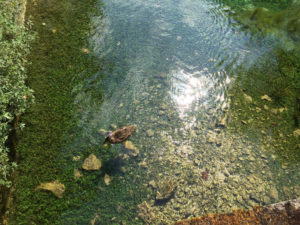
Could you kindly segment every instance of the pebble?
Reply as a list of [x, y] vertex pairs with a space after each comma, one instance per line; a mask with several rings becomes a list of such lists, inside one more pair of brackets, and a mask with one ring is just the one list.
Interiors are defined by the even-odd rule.
[[244, 93], [244, 97], [247, 103], [252, 103], [253, 101], [252, 97]]
[[154, 131], [150, 129], [146, 131], [146, 132], [149, 137], [152, 137], [154, 135]]
[[268, 95], [265, 95], [261, 96], [262, 101], [263, 100], [266, 100], [271, 102], [272, 100]]
[[278, 192], [276, 188], [275, 187], [271, 187], [269, 194], [270, 197], [276, 201], [278, 200]]

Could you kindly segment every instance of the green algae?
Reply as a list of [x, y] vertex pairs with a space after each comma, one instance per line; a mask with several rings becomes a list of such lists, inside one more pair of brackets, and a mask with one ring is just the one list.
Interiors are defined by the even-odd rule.
[[[90, 18], [94, 16], [102, 17], [101, 4], [96, 7], [95, 1], [81, 2], [69, 0], [64, 1], [30, 1], [27, 16], [33, 20], [33, 29], [39, 34], [29, 58], [32, 64], [28, 67], [29, 73], [28, 85], [34, 90], [36, 102], [21, 119], [27, 125], [24, 131], [20, 135], [17, 148], [18, 170], [16, 175], [13, 196], [13, 205], [7, 213], [9, 218], [9, 224], [89, 224], [96, 215], [101, 216], [94, 223], [99, 224], [119, 224], [121, 220], [123, 224], [141, 224], [140, 220], [134, 217], [136, 205], [147, 198], [145, 188], [136, 184], [138, 179], [142, 179], [143, 175], [131, 169], [127, 170], [126, 174], [122, 174], [120, 166], [126, 167], [130, 163], [136, 163], [135, 158], [125, 162], [118, 160], [119, 146], [103, 149], [101, 145], [90, 143], [88, 135], [84, 130], [77, 128], [82, 107], [76, 98], [80, 92], [90, 96], [91, 104], [101, 105], [104, 91], [100, 88], [95, 89], [89, 88], [95, 83], [99, 82], [103, 76], [98, 74], [98, 79], [94, 76], [104, 64], [98, 63], [93, 55], [88, 50], [88, 38], [91, 27]], [[65, 185], [66, 189], [62, 199], [58, 199], [51, 192], [37, 191], [35, 189], [40, 183], [53, 181], [57, 179]], [[93, 152], [102, 162], [103, 166], [100, 171], [89, 172], [81, 170], [83, 159]], [[103, 179], [106, 172], [113, 178], [111, 184], [106, 186]], [[74, 179], [74, 169], [78, 169], [84, 175], [78, 179]], [[80, 160], [74, 162], [73, 156], [79, 156]], [[96, 135], [99, 128], [94, 127]]]
[[[55, 17], [52, 22], [47, 13], [37, 20], [39, 32], [46, 34], [38, 42], [32, 56], [33, 60], [32, 71], [36, 71], [36, 76], [29, 79], [29, 84], [36, 90], [37, 104], [23, 119], [28, 125], [20, 140], [18, 150], [20, 164], [18, 182], [16, 186], [14, 213], [11, 217], [11, 224], [89, 224], [91, 220], [99, 215], [96, 224], [143, 224], [140, 220], [134, 218], [136, 206], [144, 200], [154, 199], [153, 192], [148, 192], [142, 185], [144, 172], [133, 168], [140, 158], [131, 160], [125, 162], [119, 159], [120, 146], [105, 148], [90, 141], [90, 135], [84, 125], [77, 129], [77, 115], [84, 111], [84, 105], [74, 105], [74, 87], [80, 86], [82, 75], [91, 78], [92, 74], [99, 70], [98, 65], [94, 65], [94, 61], [85, 53], [80, 50], [87, 47], [86, 38], [89, 27], [86, 14], [90, 9], [78, 3], [71, 4], [76, 10], [71, 10], [74, 14], [69, 28], [65, 30], [62, 22], [58, 22], [57, 27], [54, 23], [63, 14], [62, 21], [69, 21], [67, 14], [63, 9], [63, 5], [67, 5], [66, 2], [55, 5], [56, 10], [51, 11]], [[267, 94], [273, 97], [272, 93], [258, 92], [252, 84], [256, 78], [263, 79], [265, 75], [266, 65], [261, 68], [254, 67], [248, 71], [250, 76], [244, 76], [247, 70], [242, 68], [243, 76], [237, 78], [236, 97], [237, 106], [231, 109], [236, 112], [240, 112], [239, 108], [243, 103], [241, 98], [239, 103], [240, 90], [252, 96], [255, 101], [260, 101], [261, 94]], [[103, 167], [100, 171], [91, 172], [81, 171], [84, 176], [76, 181], [73, 177], [73, 169], [80, 169], [84, 158], [91, 153], [102, 159]], [[55, 180], [56, 178], [66, 185], [66, 191], [63, 199], [57, 199], [51, 193], [34, 191], [35, 187], [41, 183]], [[101, 105], [102, 92], [96, 92], [93, 83], [87, 82], [79, 90], [89, 94], [86, 96], [92, 96], [92, 101], [82, 102], [88, 104], [92, 103]], [[172, 107], [171, 123], [167, 124], [161, 119], [160, 129], [168, 128], [172, 130], [182, 126], [181, 121]], [[143, 131], [138, 134], [139, 141], [144, 144], [136, 145], [147, 149], [148, 152], [153, 151], [153, 140], [145, 136]], [[152, 102], [158, 107], [143, 114], [143, 118], [151, 118], [156, 112], [165, 96], [164, 92]], [[174, 174], [168, 162], [164, 165], [157, 159], [152, 165], [160, 171], [169, 170], [168, 175]], [[109, 174], [113, 179], [109, 186], [105, 186], [103, 179], [105, 173]], [[173, 138], [183, 143], [186, 136], [173, 134]], [[189, 172], [193, 180], [198, 178], [190, 170], [190, 166], [186, 166], [185, 170], [178, 169]], [[195, 149], [203, 149], [203, 155], [206, 155], [206, 145], [195, 145]], [[291, 112], [286, 115], [289, 126], [293, 127]], [[249, 105], [245, 105], [245, 115], [245, 120], [249, 120]], [[153, 122], [146, 124], [147, 128], [153, 126], [153, 130], [158, 127], [153, 125], [158, 119], [154, 117]], [[263, 90], [268, 90], [268, 79], [257, 83], [266, 83]], [[87, 121], [92, 118], [93, 110], [87, 112]], [[158, 147], [165, 148], [165, 144], [158, 139]], [[120, 170], [121, 166], [129, 169], [122, 175]], [[211, 196], [217, 193], [217, 185], [214, 191], [210, 186]], [[126, 122], [125, 118], [118, 120], [118, 126]], [[79, 161], [73, 161], [72, 156], [81, 156]], [[91, 132], [95, 134], [100, 127], [93, 127]], [[118, 75], [124, 73], [125, 68], [120, 67]], [[58, 44], [54, 46], [51, 45], [56, 36]], [[161, 82], [157, 81], [152, 84], [154, 89]], [[278, 100], [284, 105], [287, 98], [283, 98]], [[237, 120], [238, 125], [244, 130], [245, 126]], [[271, 127], [271, 121], [267, 121], [262, 127], [266, 125]], [[118, 83], [119, 77], [111, 77]], [[161, 118], [168, 119], [170, 113]], [[254, 134], [257, 128], [251, 126]], [[237, 167], [235, 172], [239, 173], [241, 169]], [[137, 104], [136, 111], [141, 107]], [[101, 139], [96, 134], [95, 139]], [[207, 205], [212, 206], [211, 202], [206, 203]], [[265, 112], [260, 118], [269, 113]], [[128, 100], [127, 107], [131, 107]], [[166, 136], [166, 143], [170, 142]], [[53, 60], [48, 60], [50, 55]], [[192, 140], [197, 142], [197, 137]], [[43, 7], [49, 7], [46, 3]], [[201, 199], [202, 205], [205, 200]], [[141, 108], [147, 109], [145, 105]], [[46, 79], [45, 83], [41, 81]]]
[[[73, 155], [79, 152], [67, 151], [63, 147], [71, 143], [79, 132], [75, 128], [77, 123], [74, 102], [76, 94], [76, 86], [79, 82], [92, 75], [102, 66], [96, 62], [94, 57], [85, 50], [89, 47], [87, 41], [90, 29], [90, 17], [96, 13], [101, 16], [101, 12], [93, 0], [83, 2], [64, 0], [66, 1], [29, 1], [27, 15], [33, 22], [33, 28], [38, 35], [29, 58], [31, 64], [28, 69], [29, 73], [28, 84], [34, 91], [36, 102], [21, 119], [27, 125], [24, 132], [20, 134], [17, 149], [17, 156], [19, 165], [15, 180], [13, 197], [14, 199], [13, 206], [9, 211], [9, 224], [88, 224], [92, 219], [98, 207], [104, 209], [101, 213], [102, 221], [106, 224], [111, 221], [114, 213], [112, 209], [118, 202], [126, 202], [124, 198], [128, 198], [129, 189], [133, 189], [133, 200], [138, 202], [142, 195], [141, 189], [136, 190], [125, 182], [118, 182], [116, 178], [106, 190], [102, 181], [105, 172], [113, 170], [110, 159], [113, 155], [109, 152], [104, 156], [99, 153], [99, 146], [80, 146], [86, 148], [81, 155], [82, 159], [79, 163], [72, 160]], [[73, 179], [74, 168], [81, 168], [83, 157], [87, 156], [92, 151], [105, 162], [103, 170], [91, 173], [83, 172], [83, 177], [78, 180]], [[35, 191], [36, 186], [43, 182], [48, 182], [56, 179], [66, 185], [66, 191], [62, 199], [58, 199], [49, 192]], [[128, 200], [123, 207], [127, 209], [122, 218], [130, 220], [135, 219], [126, 213], [135, 210], [135, 204]], [[92, 98], [101, 103], [103, 94], [102, 90], [92, 92]], [[79, 90], [88, 93], [90, 90]], [[67, 154], [61, 154], [65, 150]]]
[[[300, 86], [299, 82], [300, 78], [300, 57], [298, 53], [294, 51], [288, 52], [282, 49], [276, 49], [260, 58], [258, 63], [247, 69], [240, 67], [238, 70], [240, 75], [235, 80], [236, 83], [230, 92], [232, 101], [231, 116], [232, 120], [230, 125], [232, 129], [236, 129], [247, 133], [254, 138], [257, 138], [262, 143], [264, 148], [270, 153], [276, 153], [283, 162], [299, 162], [300, 157], [298, 141], [297, 137], [293, 135], [294, 131], [299, 128], [299, 106]], [[245, 94], [252, 97], [253, 101], [249, 102], [245, 101]], [[265, 95], [269, 96], [272, 101], [267, 101], [261, 97]]]
[[257, 35], [264, 36], [268, 35], [273, 36], [282, 40], [282, 47], [290, 50], [295, 49], [298, 51], [300, 50], [300, 35], [299, 24], [300, 6], [299, 2], [295, 1], [258, 1], [253, 0], [251, 1], [244, 1], [224, 0], [223, 3], [231, 7], [231, 10], [228, 10], [228, 15], [232, 17], [236, 20], [236, 25], [241, 27], [245, 32], [251, 32], [252, 35]]
[[[247, 1], [243, 2], [229, 1], [222, 2], [231, 7], [232, 11], [228, 15], [232, 17], [239, 23], [235, 24], [240, 27], [246, 32], [250, 32], [252, 36], [260, 36], [262, 39], [266, 37], [275, 37], [276, 43], [274, 48], [259, 58], [254, 65], [249, 68], [245, 65], [240, 66], [235, 72], [239, 75], [236, 77], [235, 86], [231, 89], [230, 93], [233, 104], [231, 110], [232, 122], [231, 127], [247, 133], [253, 137], [264, 136], [261, 140], [266, 149], [274, 149], [269, 152], [275, 152], [284, 161], [297, 162], [300, 158], [298, 138], [293, 135], [293, 131], [299, 127], [300, 69], [299, 35], [298, 22], [299, 18], [300, 6], [297, 2], [291, 1]], [[252, 97], [254, 102], [250, 103], [246, 103], [244, 93]], [[260, 99], [265, 93], [274, 101], [270, 102]]]
[[46, 1], [40, 2], [28, 1], [27, 17], [31, 18], [33, 22], [33, 28], [38, 35], [29, 58], [31, 64], [28, 69], [29, 73], [28, 84], [34, 91], [36, 102], [21, 119], [27, 126], [25, 130], [20, 136], [17, 148], [17, 154], [19, 165], [16, 180], [14, 197], [15, 201], [10, 224], [57, 224], [58, 211], [65, 210], [70, 207], [70, 203], [62, 199], [57, 200], [47, 193], [35, 192], [35, 187], [40, 183], [57, 179], [66, 184], [67, 189], [72, 189], [71, 180], [71, 171], [67, 170], [62, 173], [61, 163], [57, 156], [62, 149], [65, 137], [75, 124], [73, 117], [73, 98], [72, 90], [77, 81], [82, 70], [87, 70], [91, 74], [97, 67], [96, 63], [80, 50], [87, 45], [86, 39], [89, 28], [89, 19], [88, 15], [94, 3], [90, 0], [87, 4], [73, 1]]

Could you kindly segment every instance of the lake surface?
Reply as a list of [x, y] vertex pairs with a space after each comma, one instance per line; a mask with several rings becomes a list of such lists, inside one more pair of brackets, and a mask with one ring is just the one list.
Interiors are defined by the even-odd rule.
[[[100, 171], [88, 172], [82, 171], [83, 177], [89, 177], [89, 189], [67, 196], [65, 200], [82, 196], [82, 203], [61, 213], [58, 217], [61, 224], [83, 224], [76, 219], [82, 213], [87, 221], [96, 224], [170, 224], [174, 221], [216, 212], [220, 213], [229, 212], [235, 209], [249, 209], [256, 205], [263, 205], [298, 197], [300, 193], [299, 163], [283, 156], [285, 151], [289, 152], [289, 148], [299, 150], [298, 129], [289, 113], [290, 107], [281, 102], [277, 102], [257, 77], [254, 71], [270, 67], [265, 57], [274, 63], [276, 56], [272, 51], [279, 46], [285, 50], [292, 49], [292, 40], [288, 39], [288, 34], [253, 32], [231, 15], [235, 10], [219, 1], [181, 0], [150, 1], [132, 0], [123, 1], [115, 0], [105, 0], [98, 4], [99, 10], [103, 10], [103, 15], [92, 17], [89, 52], [95, 56], [101, 66], [98, 72], [80, 82], [73, 90], [76, 94], [75, 105], [77, 124], [59, 157], [66, 158], [71, 168], [81, 167], [84, 157], [93, 152], [102, 162], [103, 166]], [[102, 146], [106, 133], [120, 127], [134, 124], [138, 127], [129, 139], [134, 146], [133, 150], [127, 149], [122, 145]], [[84, 198], [89, 192], [93, 192], [93, 198]], [[167, 194], [160, 201], [158, 192]], [[109, 184], [105, 184], [104, 176], [109, 177]]]

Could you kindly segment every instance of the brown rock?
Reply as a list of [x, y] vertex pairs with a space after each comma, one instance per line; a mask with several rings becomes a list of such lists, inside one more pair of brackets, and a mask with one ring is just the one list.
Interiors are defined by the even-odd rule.
[[293, 225], [299, 224], [300, 218], [300, 198], [291, 200], [261, 207], [255, 207], [251, 210], [233, 210], [232, 212], [225, 214], [208, 214], [200, 217], [192, 218], [186, 220], [182, 220], [174, 223], [174, 225], [204, 225], [208, 224], [219, 225], [238, 225], [243, 224], [260, 225], [264, 224], [269, 225]]

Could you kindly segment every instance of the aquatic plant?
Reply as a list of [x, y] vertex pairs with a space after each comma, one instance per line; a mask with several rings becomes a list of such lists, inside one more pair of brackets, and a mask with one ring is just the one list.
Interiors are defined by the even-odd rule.
[[250, 1], [244, 1], [224, 0], [223, 3], [230, 7], [230, 9], [225, 6], [224, 10], [227, 11], [229, 16], [234, 18], [236, 21], [235, 25], [241, 27], [246, 32], [250, 32], [254, 35], [266, 36], [267, 35], [274, 36], [282, 40], [281, 44], [285, 48], [290, 50], [295, 49], [300, 50], [300, 23], [299, 25], [300, 6], [299, 2], [287, 0], [288, 1], [270, 1], [266, 0], [258, 1], [254, 0]]
[[[293, 133], [299, 126], [299, 120], [300, 72], [300, 55], [296, 50], [290, 51], [280, 48], [276, 48], [259, 58], [259, 62], [247, 69], [239, 67], [239, 75], [236, 80], [236, 86], [231, 90], [233, 103], [232, 118], [232, 127], [246, 131], [256, 136], [262, 132], [269, 131], [278, 142], [274, 150], [281, 158], [285, 160], [297, 162], [300, 157], [297, 142], [297, 138]], [[245, 91], [253, 98], [253, 102], [245, 103]], [[263, 144], [268, 145], [267, 138], [263, 138]], [[275, 144], [271, 142], [268, 144], [272, 145]]]

